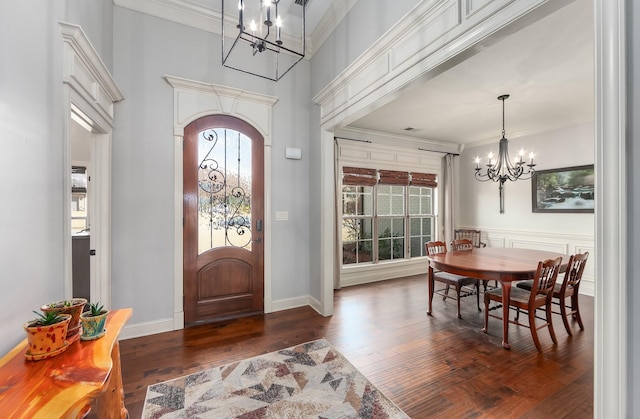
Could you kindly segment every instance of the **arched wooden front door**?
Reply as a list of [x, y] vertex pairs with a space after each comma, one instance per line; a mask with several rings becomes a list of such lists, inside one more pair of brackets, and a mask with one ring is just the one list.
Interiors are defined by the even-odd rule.
[[185, 322], [186, 326], [222, 319], [264, 312], [264, 248], [262, 240], [264, 183], [263, 178], [263, 138], [257, 130], [242, 120], [227, 115], [211, 115], [195, 120], [186, 127], [184, 133], [184, 229], [183, 233], [184, 269], [184, 300]]

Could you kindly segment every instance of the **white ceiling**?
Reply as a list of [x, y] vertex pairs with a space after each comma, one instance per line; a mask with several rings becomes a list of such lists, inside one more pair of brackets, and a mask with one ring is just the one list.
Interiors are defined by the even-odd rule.
[[[505, 103], [506, 134], [509, 139], [593, 121], [594, 111], [594, 44], [593, 2], [586, 0], [576, 0], [542, 19], [532, 23], [519, 21], [480, 43], [455, 65], [447, 64], [447, 69], [414, 84], [394, 99], [352, 122], [346, 127], [438, 141], [466, 144], [498, 140], [502, 127], [502, 103], [496, 99], [501, 94], [512, 95]], [[221, 0], [114, 0], [115, 4], [217, 33], [220, 28]], [[306, 9], [308, 56], [312, 56], [358, 0], [309, 0]], [[294, 1], [282, 0], [281, 7]], [[415, 130], [406, 131], [409, 126]]]
[[[419, 138], [464, 144], [499, 140], [502, 128], [502, 102], [496, 99], [500, 94], [511, 94], [505, 102], [505, 124], [507, 139], [593, 121], [594, 115], [594, 60], [593, 5], [591, 1], [577, 0], [542, 19], [512, 33], [510, 28], [479, 45], [476, 53], [455, 66], [403, 93], [399, 97], [351, 123], [350, 127]], [[405, 131], [410, 126], [414, 131]]]

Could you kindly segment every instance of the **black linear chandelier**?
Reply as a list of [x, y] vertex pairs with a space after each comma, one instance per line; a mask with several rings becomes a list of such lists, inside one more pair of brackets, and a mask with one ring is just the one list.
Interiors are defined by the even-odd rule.
[[525, 152], [522, 148], [512, 163], [508, 152], [508, 141], [505, 135], [505, 108], [504, 101], [510, 97], [507, 93], [498, 97], [497, 99], [502, 101], [502, 137], [499, 142], [499, 150], [497, 162], [495, 159], [492, 152], [489, 153], [485, 171], [483, 173], [480, 164], [480, 157], [475, 157], [475, 178], [480, 181], [488, 181], [499, 182], [500, 200], [500, 213], [504, 214], [504, 184], [507, 180], [514, 181], [521, 179], [530, 179], [535, 172], [534, 153], [529, 153], [529, 163], [526, 164], [527, 170], [524, 169], [525, 164], [524, 157]]
[[305, 55], [305, 11], [307, 0], [222, 0], [222, 64], [226, 67], [271, 80], [277, 81], [293, 68]]

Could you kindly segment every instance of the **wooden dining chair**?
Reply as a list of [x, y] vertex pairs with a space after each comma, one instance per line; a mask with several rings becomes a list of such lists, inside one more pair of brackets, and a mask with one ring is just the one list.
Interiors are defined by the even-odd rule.
[[[578, 299], [579, 292], [579, 288], [588, 257], [590, 253], [586, 252], [581, 254], [572, 255], [569, 260], [562, 283], [556, 282], [552, 296], [552, 304], [559, 306], [560, 312], [553, 311], [554, 314], [558, 314], [562, 316], [564, 326], [568, 334], [572, 337], [572, 332], [568, 319], [571, 315], [578, 323], [580, 330], [584, 330], [583, 323], [580, 314]], [[522, 281], [517, 283], [517, 287], [530, 291], [533, 285], [533, 281]], [[570, 306], [566, 302], [566, 298], [570, 298]]]
[[481, 231], [473, 229], [454, 229], [454, 239], [467, 239], [472, 242], [474, 247], [478, 248], [482, 247], [486, 247], [486, 243], [481, 241]]
[[[537, 330], [547, 326], [554, 344], [558, 344], [553, 327], [552, 318], [551, 303], [553, 291], [561, 264], [562, 258], [560, 257], [552, 260], [539, 261], [535, 276], [532, 282], [532, 286], [531, 290], [515, 287], [511, 288], [510, 298], [508, 303], [511, 308], [527, 311], [529, 321], [528, 324], [520, 323], [517, 318], [513, 320], [508, 321], [519, 326], [528, 327], [531, 331], [533, 340], [538, 351], [542, 351], [538, 337]], [[489, 301], [502, 302], [502, 288], [498, 288], [484, 293], [484, 307], [485, 311], [483, 332], [488, 333], [488, 320], [489, 316], [500, 319], [503, 317], [489, 313]], [[545, 311], [546, 315], [544, 324], [537, 325], [535, 313], [537, 309], [545, 306]]]
[[460, 251], [471, 250], [475, 247], [471, 239], [455, 239], [452, 243], [452, 250], [455, 251]]
[[[457, 317], [461, 319], [460, 302], [461, 298], [475, 294], [477, 297], [477, 302], [478, 310], [480, 310], [478, 280], [474, 278], [458, 275], [442, 271], [434, 271], [434, 281], [440, 282], [446, 285], [445, 289], [436, 290], [433, 292], [443, 296], [443, 301], [449, 298], [454, 299], [448, 293], [450, 287], [454, 287], [456, 291], [457, 309]], [[445, 253], [447, 252], [446, 244], [441, 241], [433, 241], [425, 243], [427, 255], [433, 255]], [[475, 291], [464, 291], [462, 287], [475, 286]]]

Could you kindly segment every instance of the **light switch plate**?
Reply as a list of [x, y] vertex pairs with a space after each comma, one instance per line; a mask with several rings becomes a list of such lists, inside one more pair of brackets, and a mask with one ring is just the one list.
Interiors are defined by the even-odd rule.
[[286, 211], [276, 211], [275, 213], [275, 217], [276, 221], [284, 221], [288, 220], [288, 212]]

